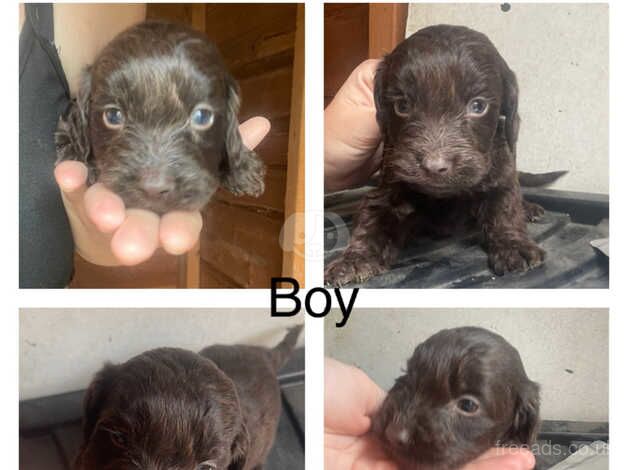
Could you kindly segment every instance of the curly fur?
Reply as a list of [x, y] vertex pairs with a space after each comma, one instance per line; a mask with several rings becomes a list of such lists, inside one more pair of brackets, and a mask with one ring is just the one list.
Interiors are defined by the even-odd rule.
[[120, 365], [107, 365], [97, 374], [89, 387], [84, 400], [83, 440], [74, 468], [78, 470], [205, 470], [211, 468], [218, 470], [246, 470], [261, 469], [273, 444], [281, 410], [281, 399], [276, 374], [291, 354], [302, 327], [298, 326], [290, 330], [282, 342], [273, 349], [241, 345], [208, 347], [199, 353], [173, 348], [163, 348], [145, 352]]
[[[465, 27], [440, 25], [420, 30], [398, 45], [394, 51], [383, 59], [376, 73], [374, 91], [378, 122], [383, 135], [384, 150], [380, 185], [364, 198], [357, 214], [351, 240], [344, 254], [326, 267], [326, 283], [339, 285], [362, 281], [389, 269], [408, 238], [418, 232], [441, 237], [464, 228], [477, 227], [481, 230], [490, 268], [499, 276], [509, 271], [519, 271], [538, 266], [544, 261], [545, 252], [528, 236], [526, 222], [539, 216], [544, 211], [539, 206], [523, 202], [516, 167], [516, 145], [519, 127], [517, 82], [515, 75], [486, 36]], [[489, 104], [486, 113], [480, 117], [468, 115], [469, 102], [480, 96]]]
[[[463, 327], [440, 331], [418, 346], [407, 363], [405, 374], [398, 378], [373, 419], [373, 431], [393, 458], [400, 462], [400, 468], [428, 470], [452, 470], [463, 466], [494, 446], [529, 446], [534, 443], [539, 425], [540, 402], [538, 385], [527, 378], [518, 351], [500, 336], [481, 328]], [[479, 410], [472, 415], [461, 412], [457, 405], [460, 399], [471, 396], [479, 403]]]
[[[204, 35], [182, 25], [157, 21], [149, 21], [134, 26], [123, 32], [111, 41], [84, 72], [78, 95], [68, 111], [60, 120], [56, 136], [58, 161], [77, 160], [88, 164], [91, 184], [97, 180], [122, 197], [127, 207], [141, 208], [160, 213], [176, 210], [197, 210], [203, 207], [220, 185], [238, 196], [246, 194], [256, 197], [263, 194], [265, 167], [255, 153], [244, 146], [238, 128], [239, 86], [227, 71], [216, 47]], [[190, 115], [198, 103], [207, 103], [214, 112], [214, 124], [207, 130], [194, 130], [190, 124]], [[103, 114], [107, 106], [117, 106], [124, 114], [124, 124], [119, 130], [105, 126]]]

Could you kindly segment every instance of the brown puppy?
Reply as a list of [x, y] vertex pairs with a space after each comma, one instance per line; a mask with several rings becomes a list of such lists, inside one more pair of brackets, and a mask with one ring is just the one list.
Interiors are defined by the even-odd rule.
[[106, 46], [84, 73], [78, 96], [66, 115], [60, 120], [56, 136], [58, 160], [78, 160], [87, 164], [90, 172], [90, 182], [99, 181], [121, 197], [128, 208], [141, 208], [160, 213], [176, 210], [198, 210], [204, 206], [220, 185], [237, 195], [246, 194], [259, 197], [264, 191], [264, 166], [256, 154], [244, 146], [238, 129], [239, 87], [227, 70], [217, 49], [204, 35], [185, 26], [161, 21], [148, 21], [127, 29]]
[[83, 442], [74, 467], [78, 470], [244, 470], [261, 469], [273, 444], [281, 410], [280, 392], [276, 373], [286, 361], [295, 345], [303, 326], [298, 326], [291, 329], [281, 343], [272, 349], [240, 345], [232, 346], [212, 346], [198, 353], [175, 348], [165, 348], [148, 351], [120, 365], [108, 365], [96, 375], [85, 396], [84, 409]]
[[539, 386], [528, 379], [518, 352], [504, 338], [481, 328], [464, 327], [440, 331], [418, 346], [407, 363], [406, 373], [398, 378], [373, 420], [373, 431], [402, 469], [441, 470], [454, 470], [476, 458], [493, 446], [530, 445], [535, 441], [539, 422]]
[[544, 259], [544, 251], [528, 236], [526, 223], [544, 213], [540, 206], [523, 203], [516, 167], [516, 145], [519, 127], [517, 82], [515, 75], [486, 36], [465, 27], [440, 25], [422, 29], [405, 40], [383, 59], [376, 73], [374, 88], [377, 119], [383, 135], [384, 149], [380, 186], [365, 197], [357, 215], [350, 243], [343, 255], [329, 264], [326, 270], [326, 283], [338, 285], [363, 281], [388, 269], [409, 237], [419, 232], [439, 236], [448, 235], [461, 228], [476, 227], [481, 230], [490, 268], [499, 276], [508, 271], [520, 271], [540, 265]]

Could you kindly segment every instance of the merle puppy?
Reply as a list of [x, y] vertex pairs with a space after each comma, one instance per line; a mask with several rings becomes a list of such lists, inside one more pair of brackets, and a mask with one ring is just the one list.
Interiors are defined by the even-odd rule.
[[[366, 195], [357, 214], [351, 240], [344, 254], [326, 268], [326, 283], [339, 285], [363, 281], [388, 269], [409, 237], [418, 232], [441, 237], [464, 227], [479, 227], [488, 256], [489, 266], [498, 276], [510, 271], [520, 271], [539, 266], [544, 260], [544, 251], [528, 236], [526, 222], [542, 215], [542, 207], [523, 202], [516, 167], [516, 146], [519, 126], [517, 81], [515, 75], [486, 36], [467, 27], [440, 25], [420, 30], [398, 45], [379, 65], [374, 82], [374, 95], [378, 121], [383, 137], [384, 150], [380, 186]], [[546, 173], [550, 178], [562, 173]]]
[[272, 349], [242, 345], [209, 347], [197, 353], [180, 349], [164, 348], [145, 352], [120, 365], [106, 365], [95, 377], [86, 394], [84, 402], [83, 441], [75, 465], [76, 470], [244, 470], [261, 469], [273, 444], [281, 410], [280, 391], [276, 373], [287, 360], [296, 343], [302, 327], [298, 326], [291, 329], [281, 343]]
[[85, 70], [78, 95], [65, 116], [60, 119], [56, 139], [58, 160], [76, 160], [86, 163], [89, 169], [89, 183], [99, 181], [122, 198], [127, 207], [147, 209], [160, 214], [173, 210], [198, 210], [204, 206], [220, 185], [238, 196], [245, 194], [257, 197], [264, 192], [264, 166], [256, 154], [244, 146], [238, 129], [239, 87], [227, 70], [216, 47], [202, 34], [182, 25], [157, 21], [149, 21], [134, 26], [121, 33], [102, 50], [92, 65]]
[[454, 470], [476, 458], [493, 446], [528, 446], [534, 443], [539, 425], [539, 386], [527, 378], [518, 351], [503, 338], [482, 328], [465, 327], [439, 331], [418, 346], [407, 363], [406, 373], [398, 378], [373, 419], [373, 431], [390, 455], [399, 462], [400, 468], [428, 470]]

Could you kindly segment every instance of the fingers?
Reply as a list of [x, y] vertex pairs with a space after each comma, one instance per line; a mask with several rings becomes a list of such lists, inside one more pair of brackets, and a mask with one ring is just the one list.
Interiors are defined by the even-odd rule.
[[121, 225], [125, 219], [125, 208], [124, 203], [120, 197], [106, 188], [101, 183], [96, 183], [90, 187], [85, 191], [84, 198], [85, 211], [89, 219], [96, 227], [100, 231], [104, 233], [111, 233]]
[[260, 116], [256, 116], [240, 124], [239, 129], [243, 143], [246, 147], [252, 150], [263, 140], [270, 130], [271, 126], [269, 120]]
[[165, 251], [173, 255], [180, 255], [187, 252], [192, 249], [198, 240], [203, 224], [202, 218], [200, 212], [190, 212], [176, 211], [164, 215], [161, 219], [159, 229], [159, 240]]
[[159, 231], [160, 221], [159, 216], [149, 211], [137, 209], [130, 209], [126, 211], [126, 217], [113, 236], [111, 242], [111, 249], [115, 257], [119, 260], [121, 264], [129, 266], [138, 264], [150, 258], [153, 254], [159, 245]]
[[67, 201], [73, 203], [81, 198], [86, 188], [86, 183], [88, 175], [88, 169], [84, 164], [77, 161], [65, 161], [58, 164], [55, 168], [54, 173], [55, 179], [58, 185]]
[[475, 461], [465, 466], [463, 470], [532, 470], [535, 465], [535, 457], [529, 450], [521, 448], [493, 448]]

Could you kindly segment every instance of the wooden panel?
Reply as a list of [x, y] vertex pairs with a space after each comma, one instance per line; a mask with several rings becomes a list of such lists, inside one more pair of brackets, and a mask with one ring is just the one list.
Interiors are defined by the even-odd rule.
[[207, 4], [206, 23], [208, 36], [216, 42], [230, 70], [239, 82], [242, 96], [241, 121], [253, 116], [262, 115], [271, 120], [271, 133], [256, 150], [267, 165], [266, 192], [259, 198], [235, 197], [221, 190], [204, 212], [204, 228], [201, 240], [201, 270], [200, 281], [202, 287], [269, 287], [270, 277], [281, 275], [283, 255], [279, 242], [279, 236], [283, 222], [286, 188], [293, 65], [297, 6], [293, 4]]
[[305, 147], [305, 115], [304, 92], [305, 88], [304, 77], [305, 58], [304, 53], [304, 5], [300, 5], [297, 14], [297, 28], [293, 74], [294, 78], [293, 83], [291, 105], [291, 122], [290, 126], [288, 171], [285, 200], [285, 221], [282, 241], [284, 250], [283, 267], [283, 275], [297, 279], [301, 285], [305, 286], [305, 228], [304, 224], [305, 202]]
[[204, 225], [207, 229], [202, 233], [201, 248], [201, 256], [202, 260], [241, 287], [268, 287], [272, 276], [281, 274], [282, 255], [278, 237], [283, 220], [265, 212], [246, 209], [215, 202], [204, 212]]
[[369, 58], [380, 58], [393, 50], [395, 46], [405, 38], [405, 33], [408, 8], [408, 4], [394, 3], [378, 4], [374, 3], [369, 5]]
[[289, 115], [290, 111], [290, 102], [292, 82], [292, 65], [276, 70], [272, 70], [265, 74], [240, 81], [242, 104], [240, 116], [242, 121], [256, 115], [263, 115], [272, 121], [276, 118], [280, 118]]
[[368, 4], [325, 4], [324, 16], [325, 20], [324, 31], [324, 67], [325, 81], [324, 85], [325, 105], [330, 101], [354, 68], [364, 60], [368, 58], [369, 11]]
[[76, 288], [175, 288], [178, 284], [178, 271], [179, 257], [166, 254], [163, 250], [159, 250], [149, 261], [133, 267], [106, 267], [95, 265], [86, 261], [75, 253], [75, 275], [69, 287]]

